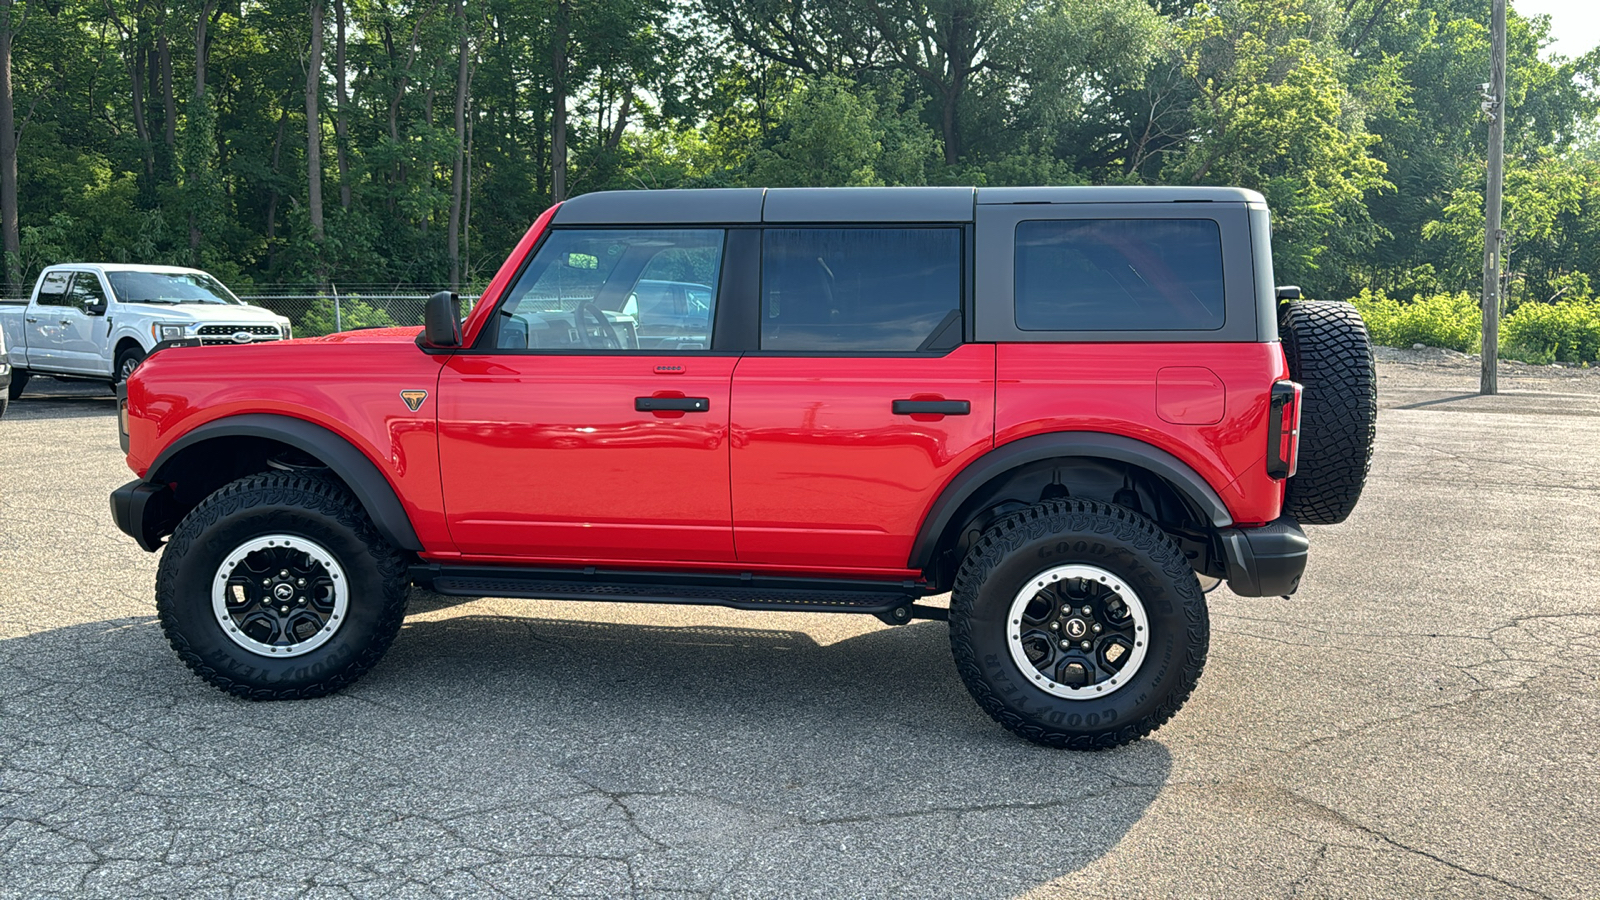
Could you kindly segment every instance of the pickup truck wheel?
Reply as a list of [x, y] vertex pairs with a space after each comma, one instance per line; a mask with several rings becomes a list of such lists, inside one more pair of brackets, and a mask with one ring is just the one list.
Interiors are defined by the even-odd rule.
[[131, 347], [118, 354], [114, 373], [113, 386], [124, 383], [134, 371], [146, 358], [146, 354], [142, 349]]
[[161, 558], [157, 577], [157, 606], [162, 627], [174, 649], [191, 670], [225, 692], [255, 700], [293, 699], [326, 695], [353, 683], [379, 660], [399, 631], [406, 603], [406, 559], [378, 534], [362, 508], [344, 487], [321, 476], [274, 471], [245, 477], [218, 490], [183, 518]]
[[16, 400], [20, 398], [32, 374], [27, 370], [12, 366], [12, 378], [7, 390], [7, 400]]
[[1002, 726], [1035, 743], [1066, 749], [1106, 749], [1138, 740], [1163, 724], [1184, 704], [1199, 680], [1208, 651], [1209, 627], [1205, 602], [1198, 581], [1180, 548], [1149, 519], [1124, 507], [1093, 501], [1073, 499], [1040, 503], [1003, 518], [988, 529], [969, 552], [957, 575], [950, 608], [950, 637], [958, 671], [978, 704]]

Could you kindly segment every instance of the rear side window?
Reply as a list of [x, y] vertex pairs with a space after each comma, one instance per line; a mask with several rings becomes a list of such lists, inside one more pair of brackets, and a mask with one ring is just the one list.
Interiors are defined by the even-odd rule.
[[43, 276], [38, 292], [37, 303], [41, 305], [57, 305], [64, 306], [69, 305], [66, 295], [72, 272], [54, 271]]
[[961, 230], [956, 228], [797, 228], [766, 230], [763, 237], [761, 349], [785, 351], [917, 351], [959, 318], [961, 302]]
[[1224, 286], [1221, 234], [1218, 223], [1209, 219], [1084, 219], [1018, 222], [1015, 237], [1015, 323], [1023, 331], [1133, 331], [1214, 330], [1224, 325]]

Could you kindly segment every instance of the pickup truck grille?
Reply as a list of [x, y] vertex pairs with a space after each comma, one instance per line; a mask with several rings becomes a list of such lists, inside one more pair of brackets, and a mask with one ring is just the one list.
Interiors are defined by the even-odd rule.
[[233, 336], [237, 333], [248, 333], [253, 337], [251, 342], [270, 341], [281, 339], [282, 335], [278, 327], [267, 325], [204, 325], [197, 330], [203, 345], [224, 345], [237, 343]]

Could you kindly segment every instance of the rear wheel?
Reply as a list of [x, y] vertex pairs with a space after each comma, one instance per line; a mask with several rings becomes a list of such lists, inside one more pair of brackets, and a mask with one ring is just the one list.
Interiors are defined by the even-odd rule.
[[952, 647], [961, 676], [978, 704], [1001, 725], [1035, 743], [1072, 749], [1104, 749], [1132, 742], [1158, 728], [1185, 703], [1203, 670], [1209, 637], [1206, 607], [1196, 576], [1178, 546], [1150, 520], [1124, 507], [1084, 500], [1046, 501], [999, 520], [974, 545], [958, 572], [950, 609]]
[[339, 483], [304, 473], [275, 472], [246, 477], [215, 492], [182, 520], [161, 560], [157, 580], [157, 604], [163, 629], [178, 655], [195, 673], [223, 691], [255, 700], [288, 699], [326, 695], [355, 681], [378, 661], [397, 635], [404, 613], [406, 593], [405, 557], [378, 534], [361, 506]]
[[20, 398], [31, 376], [28, 370], [13, 366], [11, 372], [12, 378], [7, 390], [7, 400], [16, 400]]

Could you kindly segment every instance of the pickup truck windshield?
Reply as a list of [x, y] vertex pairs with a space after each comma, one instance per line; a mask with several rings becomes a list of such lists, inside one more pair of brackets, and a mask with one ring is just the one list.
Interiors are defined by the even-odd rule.
[[107, 273], [117, 299], [123, 302], [138, 303], [197, 303], [243, 305], [229, 290], [213, 277], [200, 273], [162, 273], [123, 271]]

